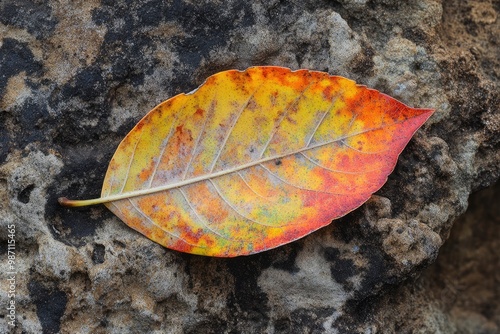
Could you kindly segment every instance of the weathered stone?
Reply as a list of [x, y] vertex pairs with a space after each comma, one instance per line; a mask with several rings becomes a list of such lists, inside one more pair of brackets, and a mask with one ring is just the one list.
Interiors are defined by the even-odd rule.
[[[455, 307], [429, 295], [439, 290], [430, 286], [428, 275], [448, 286], [446, 275], [425, 274], [422, 282], [413, 279], [434, 261], [456, 218], [465, 211], [470, 192], [492, 185], [500, 176], [499, 7], [496, 1], [427, 0], [415, 1], [376, 0], [306, 1], [171, 1], [57, 1], [39, 2], [5, 0], [0, 7], [0, 228], [16, 225], [16, 307], [18, 332], [109, 333], [165, 332], [172, 333], [335, 333], [419, 331], [446, 332], [453, 330], [495, 332], [500, 326], [497, 314], [468, 309], [465, 300]], [[57, 197], [88, 198], [98, 196], [107, 165], [119, 141], [148, 110], [168, 97], [195, 89], [210, 75], [222, 70], [267, 64], [319, 70], [345, 76], [397, 98], [410, 105], [437, 109], [431, 119], [420, 129], [402, 154], [386, 185], [361, 208], [295, 243], [249, 257], [230, 259], [207, 258], [176, 253], [154, 243], [128, 228], [102, 206], [70, 210], [57, 205]], [[498, 311], [498, 289], [478, 289], [468, 294], [476, 307]], [[491, 276], [487, 287], [498, 285], [498, 268], [464, 255], [463, 261], [472, 265], [464, 284], [480, 282], [475, 265], [486, 266]], [[8, 281], [1, 279], [0, 305], [8, 304]], [[0, 328], [9, 330], [8, 317], [0, 318]], [[486, 241], [495, 238], [493, 233], [481, 235]], [[458, 266], [440, 264], [450, 272]], [[463, 237], [475, 232], [471, 226]], [[7, 245], [5, 232], [0, 240]]]
[[394, 289], [390, 289], [386, 295], [369, 303], [366, 307], [373, 312], [376, 323], [385, 325], [378, 328], [381, 332], [411, 332], [417, 330], [426, 333], [498, 333], [500, 329], [500, 305], [498, 301], [500, 297], [500, 255], [498, 251], [500, 239], [500, 207], [497, 203], [500, 195], [500, 182], [494, 186], [471, 195], [469, 210], [455, 222], [450, 237], [441, 249], [438, 259], [419, 279], [410, 281]]

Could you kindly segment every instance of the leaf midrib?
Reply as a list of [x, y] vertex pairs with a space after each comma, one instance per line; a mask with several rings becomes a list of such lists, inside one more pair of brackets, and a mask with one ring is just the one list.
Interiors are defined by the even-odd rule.
[[134, 197], [142, 196], [177, 188], [211, 179], [222, 176], [234, 173], [251, 167], [271, 161], [280, 159], [313, 149], [328, 145], [369, 132], [379, 130], [405, 122], [412, 118], [423, 116], [420, 113], [419, 115], [412, 117], [380, 127], [369, 129], [320, 143], [311, 146], [307, 146], [281, 155], [278, 155], [256, 160], [239, 166], [213, 173], [211, 173], [172, 183], [161, 186], [122, 193], [93, 199], [80, 201], [81, 205], [100, 204], [121, 200]]

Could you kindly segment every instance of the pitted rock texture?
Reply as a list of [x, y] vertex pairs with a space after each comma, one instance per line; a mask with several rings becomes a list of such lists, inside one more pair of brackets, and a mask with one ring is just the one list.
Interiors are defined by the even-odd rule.
[[[437, 261], [425, 271], [419, 279], [410, 281], [391, 291], [381, 298], [370, 302], [365, 305], [379, 324], [386, 324], [382, 332], [410, 333], [419, 327], [419, 332], [428, 333], [486, 333], [491, 334], [500, 332], [500, 260], [500, 207], [497, 202], [500, 195], [500, 182], [494, 186], [471, 195], [469, 210], [455, 222], [449, 238], [441, 249]], [[397, 314], [392, 310], [398, 310]]]
[[[4, 232], [11, 223], [16, 225], [16, 296], [17, 328], [9, 328], [6, 317], [0, 317], [1, 331], [36, 333], [338, 333], [419, 331], [427, 318], [415, 319], [405, 327], [391, 326], [403, 314], [412, 314], [409, 303], [389, 303], [386, 294], [404, 281], [410, 282], [434, 261], [456, 218], [466, 210], [470, 193], [493, 184], [500, 176], [500, 60], [500, 2], [496, 0], [442, 0], [402, 1], [387, 0], [291, 1], [107, 1], [26, 1], [4, 0], [0, 7], [0, 225]], [[416, 134], [401, 156], [386, 185], [359, 209], [303, 239], [280, 248], [252, 256], [232, 259], [198, 257], [167, 250], [128, 228], [102, 206], [78, 209], [61, 208], [56, 197], [87, 198], [98, 196], [107, 165], [118, 143], [141, 117], [160, 102], [176, 94], [193, 90], [213, 73], [233, 68], [244, 69], [253, 65], [275, 65], [319, 70], [348, 77], [415, 106], [437, 109], [434, 115]], [[467, 328], [459, 314], [470, 312], [461, 303], [443, 323], [437, 318], [434, 328], [445, 332]], [[470, 313], [478, 328], [498, 327], [498, 319], [479, 312]], [[0, 305], [8, 305], [7, 280], [1, 279]], [[441, 312], [450, 305], [438, 304], [425, 315]], [[7, 234], [1, 233], [1, 245], [7, 245]]]

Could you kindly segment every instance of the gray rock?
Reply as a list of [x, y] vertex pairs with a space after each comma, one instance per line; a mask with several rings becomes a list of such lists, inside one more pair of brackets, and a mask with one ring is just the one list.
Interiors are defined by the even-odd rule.
[[497, 250], [500, 242], [500, 208], [497, 204], [500, 193], [500, 182], [494, 186], [471, 195], [470, 200], [470, 209], [455, 222], [449, 238], [441, 249], [437, 261], [426, 270], [418, 280], [411, 280], [390, 291], [376, 301], [378, 310], [373, 312], [376, 322], [385, 325], [382, 332], [411, 332], [416, 330], [425, 333], [498, 333], [500, 329], [500, 305], [498, 301], [500, 294], [499, 276], [500, 270], [500, 254]]
[[[228, 333], [344, 333], [397, 331], [397, 327], [385, 326], [423, 303], [387, 303], [386, 294], [403, 282], [412, 280], [434, 261], [456, 218], [465, 211], [470, 192], [492, 185], [500, 176], [499, 24], [497, 7], [492, 2], [432, 1], [295, 1], [285, 4], [279, 1], [125, 1], [49, 1], [45, 3], [7, 0], [0, 5], [0, 223], [3, 232], [14, 223], [16, 232], [16, 296], [17, 332], [74, 333]], [[437, 109], [431, 119], [420, 129], [405, 150], [385, 186], [361, 208], [297, 242], [253, 256], [231, 259], [207, 258], [178, 253], [165, 249], [128, 228], [102, 206], [70, 210], [57, 205], [57, 197], [89, 198], [98, 196], [107, 165], [118, 143], [147, 111], [170, 96], [195, 89], [210, 75], [222, 70], [267, 64], [319, 70], [345, 76], [397, 98], [410, 105]], [[438, 306], [407, 326], [408, 331], [450, 331], [457, 328], [499, 328], [500, 320], [459, 308], [451, 318]], [[2, 279], [0, 305], [9, 303], [8, 284]], [[8, 316], [0, 319], [2, 332], [9, 331]], [[472, 324], [464, 324], [459, 315], [467, 313]], [[433, 328], [422, 326], [431, 318]], [[8, 243], [4, 232], [1, 243]]]

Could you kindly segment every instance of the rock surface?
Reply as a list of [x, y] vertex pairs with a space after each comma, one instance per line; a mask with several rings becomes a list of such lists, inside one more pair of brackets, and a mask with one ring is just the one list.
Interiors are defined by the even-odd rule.
[[[435, 260], [457, 217], [466, 210], [469, 193], [492, 185], [500, 176], [500, 89], [500, 25], [498, 0], [428, 0], [403, 2], [394, 0], [282, 1], [134, 1], [26, 1], [4, 0], [0, 8], [0, 226], [16, 225], [16, 329], [9, 328], [7, 316], [0, 317], [1, 332], [88, 333], [226, 333], [306, 333], [411, 332], [427, 328], [432, 332], [473, 331], [478, 328], [492, 333], [499, 328], [498, 301], [485, 291], [470, 295], [479, 312], [467, 310], [467, 301], [434, 303], [432, 309], [420, 302], [436, 289], [424, 287], [435, 278], [448, 286], [446, 274], [426, 273], [420, 290], [412, 291], [413, 279]], [[319, 70], [352, 78], [413, 106], [436, 108], [436, 113], [415, 136], [401, 156], [386, 185], [363, 207], [298, 242], [250, 257], [230, 259], [206, 258], [177, 253], [163, 248], [128, 228], [102, 206], [70, 210], [57, 205], [57, 197], [90, 198], [98, 195], [107, 164], [120, 140], [147, 111], [166, 98], [196, 88], [207, 76], [222, 70], [267, 64]], [[7, 305], [9, 287], [6, 278], [0, 282], [0, 305]], [[458, 267], [450, 257], [438, 270], [451, 271]], [[6, 247], [2, 247], [2, 264], [7, 262]], [[0, 235], [2, 245], [7, 245], [7, 232]], [[488, 284], [499, 286], [498, 265], [494, 282]], [[417, 318], [414, 306], [426, 317]], [[431, 317], [433, 327], [422, 327]], [[406, 314], [413, 317], [410, 323], [401, 317]], [[470, 276], [481, 269], [470, 268]], [[493, 241], [494, 233], [483, 236]]]
[[421, 333], [483, 333], [492, 334], [500, 332], [500, 257], [498, 250], [500, 246], [500, 208], [497, 203], [500, 193], [500, 182], [494, 186], [474, 194], [470, 198], [470, 206], [466, 213], [455, 222], [449, 238], [441, 249], [436, 263], [426, 270], [418, 280], [412, 280], [391, 291], [381, 298], [365, 305], [378, 324], [385, 324], [383, 332], [409, 333], [418, 328]]

